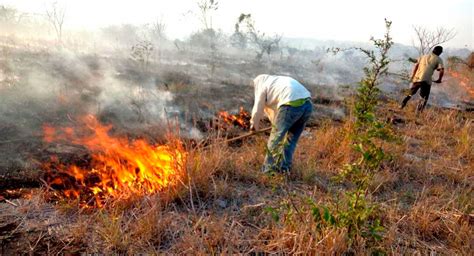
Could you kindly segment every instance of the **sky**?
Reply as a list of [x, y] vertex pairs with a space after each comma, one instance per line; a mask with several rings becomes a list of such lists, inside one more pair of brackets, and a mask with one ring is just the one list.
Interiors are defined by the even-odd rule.
[[[474, 49], [474, 18], [473, 13], [474, 1], [468, 0], [324, 0], [218, 0], [219, 8], [213, 15], [213, 27], [232, 34], [237, 17], [242, 13], [250, 13], [254, 18], [258, 29], [270, 34], [275, 33], [282, 34], [286, 37], [309, 38], [324, 40], [333, 40], [365, 42], [372, 36], [381, 37], [384, 32], [384, 17], [392, 21], [392, 36], [395, 42], [410, 45], [415, 37], [413, 26], [418, 25], [434, 30], [439, 27], [456, 30], [456, 37], [444, 46]], [[66, 14], [65, 27], [69, 29], [94, 29], [110, 25], [151, 23], [159, 19], [163, 20], [167, 26], [167, 35], [171, 38], [183, 38], [187, 35], [200, 29], [201, 25], [196, 17], [197, 7], [196, 0], [57, 0], [0, 0], [0, 5], [5, 5], [16, 8], [22, 11], [39, 14], [44, 14], [46, 9], [53, 1], [66, 8]]]

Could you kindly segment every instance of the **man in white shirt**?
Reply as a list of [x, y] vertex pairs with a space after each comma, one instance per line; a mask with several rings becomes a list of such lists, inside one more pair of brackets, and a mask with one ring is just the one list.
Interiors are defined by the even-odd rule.
[[[427, 104], [430, 92], [432, 82], [437, 83], [441, 83], [444, 72], [443, 61], [439, 56], [443, 52], [443, 48], [440, 46], [435, 46], [431, 54], [425, 55], [420, 57], [415, 65], [412, 75], [411, 80], [413, 83], [410, 89], [409, 93], [403, 100], [400, 107], [402, 110], [413, 95], [415, 95], [418, 90], [420, 90], [420, 96], [422, 97], [423, 101], [417, 106], [417, 110], [421, 112]], [[436, 81], [432, 81], [432, 77], [435, 70], [439, 70], [439, 77]]]
[[306, 124], [310, 117], [312, 112], [311, 94], [303, 85], [291, 77], [283, 76], [259, 75], [253, 80], [253, 84], [255, 91], [255, 100], [250, 123], [252, 131], [260, 129], [260, 121], [264, 113], [268, 116], [273, 126], [267, 146], [267, 152], [263, 169], [264, 172], [289, 172], [292, 164], [292, 159], [298, 140], [304, 129]]

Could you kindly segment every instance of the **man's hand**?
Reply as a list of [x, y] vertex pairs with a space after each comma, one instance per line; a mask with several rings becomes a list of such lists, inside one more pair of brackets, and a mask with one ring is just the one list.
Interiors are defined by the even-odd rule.
[[439, 75], [437, 80], [432, 82], [436, 83], [441, 83], [442, 81], [442, 80], [444, 73], [444, 68], [439, 68], [438, 71], [439, 71]]

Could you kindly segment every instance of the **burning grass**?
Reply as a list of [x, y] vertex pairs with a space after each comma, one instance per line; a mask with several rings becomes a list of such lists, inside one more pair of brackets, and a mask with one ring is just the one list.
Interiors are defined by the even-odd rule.
[[114, 137], [110, 135], [111, 125], [103, 125], [92, 115], [81, 118], [78, 127], [55, 128], [50, 126], [44, 125], [45, 142], [49, 143], [56, 142], [68, 143], [86, 148], [90, 155], [90, 159], [80, 159], [84, 162], [78, 164], [64, 163], [59, 160], [57, 156], [52, 156], [50, 161], [43, 164], [47, 185], [55, 196], [78, 200], [82, 206], [93, 206], [102, 207], [105, 201], [110, 200], [127, 198], [133, 195], [145, 195], [158, 192], [172, 186], [176, 186], [182, 179], [186, 155], [182, 146], [179, 141], [175, 141], [173, 145], [163, 145], [155, 146], [142, 139], [130, 141], [128, 138]]
[[250, 127], [250, 120], [251, 116], [249, 112], [247, 112], [242, 106], [241, 108], [240, 106], [239, 113], [235, 115], [227, 113], [229, 112], [223, 111], [222, 111], [218, 113], [218, 118], [221, 119], [224, 123], [224, 125], [228, 126], [230, 125], [239, 127], [247, 131]]
[[474, 85], [472, 81], [474, 81], [474, 73], [470, 68], [466, 67], [462, 67], [460, 68], [454, 69], [450, 69], [448, 72], [449, 75], [454, 78], [454, 81], [461, 89], [462, 90], [466, 92], [462, 97], [462, 98], [465, 102], [469, 102], [474, 101]]
[[[143, 253], [202, 254], [237, 253], [340, 254], [347, 252], [349, 246], [345, 236], [347, 229], [319, 227], [313, 217], [309, 200], [334, 206], [337, 195], [345, 192], [345, 185], [331, 182], [341, 166], [353, 157], [347, 133], [351, 123], [336, 123], [328, 121], [316, 129], [306, 130], [295, 156], [295, 170], [289, 177], [264, 175], [257, 171], [264, 157], [265, 135], [250, 139], [240, 147], [230, 147], [224, 144], [213, 144], [205, 149], [187, 150], [181, 186], [174, 190], [165, 190], [160, 193], [146, 193], [131, 200], [87, 212], [73, 204], [60, 202], [55, 205], [44, 201], [43, 192], [34, 195], [32, 199], [14, 199], [16, 206], [0, 203], [2, 223], [13, 223], [14, 228], [7, 232], [7, 225], [0, 226], [0, 236], [5, 237], [2, 241], [2, 253], [26, 252], [47, 253], [85, 253], [128, 254]], [[473, 197], [474, 160], [473, 113], [429, 108], [419, 116], [415, 116], [413, 103], [405, 111], [399, 111], [395, 102], [382, 106], [381, 115], [389, 121], [402, 120], [394, 124], [394, 129], [401, 140], [397, 143], [384, 145], [393, 157], [374, 178], [371, 185], [373, 192], [370, 196], [378, 203], [385, 228], [384, 239], [374, 247], [390, 254], [416, 254], [469, 255], [473, 250]], [[357, 254], [369, 254], [375, 250], [358, 240], [352, 251]]]

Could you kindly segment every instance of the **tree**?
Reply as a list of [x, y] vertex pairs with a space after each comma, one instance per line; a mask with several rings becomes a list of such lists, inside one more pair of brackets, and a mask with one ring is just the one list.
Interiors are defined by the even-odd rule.
[[55, 30], [58, 42], [61, 42], [62, 40], [63, 27], [65, 16], [65, 7], [59, 6], [57, 2], [53, 2], [46, 10], [46, 15], [47, 19], [54, 29]]
[[216, 51], [219, 40], [222, 36], [219, 32], [213, 29], [205, 29], [207, 30], [202, 30], [194, 33], [190, 35], [189, 40], [189, 42], [191, 45], [210, 50], [211, 53]]
[[25, 13], [20, 12], [16, 9], [11, 7], [0, 5], [0, 26], [2, 29], [2, 31], [9, 32], [16, 31], [14, 30], [18, 28], [18, 26], [23, 25], [24, 21], [29, 16]]
[[154, 50], [153, 44], [150, 41], [144, 40], [135, 44], [131, 49], [131, 53], [130, 57], [139, 64], [140, 68], [144, 72], [148, 71], [148, 67], [150, 60], [150, 58]]
[[436, 46], [449, 41], [453, 39], [456, 35], [455, 29], [447, 29], [439, 26], [436, 30], [430, 30], [425, 27], [421, 26], [413, 26], [416, 34], [416, 42], [413, 42], [414, 47], [418, 50], [419, 56], [424, 55], [428, 53]]
[[286, 47], [285, 48], [288, 54], [288, 58], [289, 60], [293, 60], [294, 56], [296, 56], [296, 54], [300, 51], [297, 48], [288, 46]]
[[213, 28], [212, 23], [213, 12], [218, 10], [219, 6], [218, 2], [214, 0], [198, 0], [197, 4], [199, 9], [199, 12], [198, 17], [204, 27], [204, 30], [212, 29]]
[[160, 61], [162, 56], [162, 52], [161, 50], [163, 46], [163, 43], [166, 39], [166, 32], [165, 34], [166, 28], [166, 23], [164, 22], [162, 17], [158, 19], [153, 23], [151, 25], [150, 31], [152, 39], [154, 42], [156, 46], [158, 55], [158, 61]]
[[[337, 200], [333, 211], [329, 211], [327, 206], [314, 204], [312, 211], [315, 220], [319, 223], [347, 230], [347, 234], [350, 248], [355, 243], [363, 242], [368, 248], [373, 247], [372, 255], [384, 254], [377, 250], [377, 242], [383, 238], [383, 228], [378, 210], [379, 206], [377, 202], [371, 200], [372, 191], [370, 186], [376, 173], [382, 170], [384, 162], [391, 159], [390, 154], [386, 153], [382, 145], [382, 141], [389, 142], [396, 139], [389, 125], [387, 125], [377, 117], [377, 107], [380, 91], [379, 86], [381, 77], [387, 75], [390, 62], [389, 51], [393, 44], [390, 30], [392, 22], [386, 19], [385, 23], [386, 31], [383, 38], [379, 39], [371, 38], [374, 48], [370, 49], [358, 48], [350, 48], [359, 50], [367, 57], [368, 63], [363, 69], [365, 75], [359, 83], [352, 111], [354, 117], [350, 132], [353, 149], [359, 157], [345, 165], [336, 179], [350, 185], [348, 191], [344, 193], [343, 197]], [[342, 49], [333, 49], [334, 54]]]
[[1, 5], [0, 8], [0, 22], [3, 23], [9, 24], [10, 23], [17, 23], [18, 21], [18, 12], [16, 9]]
[[150, 32], [153, 39], [160, 43], [161, 41], [166, 39], [166, 24], [163, 20], [163, 18], [160, 18], [155, 21], [155, 22], [151, 24]]
[[212, 18], [213, 20], [213, 13], [218, 10], [219, 6], [218, 2], [214, 0], [197, 0], [198, 13], [196, 14], [198, 18], [202, 25], [202, 29], [191, 36], [193, 40], [190, 41], [196, 41], [195, 38], [202, 43], [204, 43], [203, 47], [210, 49], [211, 57], [214, 58], [216, 53], [217, 47], [217, 33], [213, 27]]
[[248, 46], [246, 35], [245, 35], [239, 31], [235, 31], [231, 36], [230, 38], [230, 42], [233, 47], [240, 49], [246, 49]]
[[218, 11], [219, 5], [218, 1], [214, 0], [197, 0], [198, 13], [196, 15], [201, 23], [202, 27], [199, 31], [190, 36], [190, 41], [192, 45], [197, 45], [205, 49], [210, 58], [210, 62], [209, 64], [211, 71], [211, 73], [213, 76], [216, 66], [218, 51], [217, 47], [219, 39], [220, 33], [214, 29], [212, 21], [214, 12]]
[[269, 36], [262, 32], [256, 29], [255, 22], [251, 16], [251, 14], [241, 14], [238, 19], [238, 21], [235, 25], [235, 34], [245, 35], [248, 41], [254, 46], [257, 51], [256, 59], [260, 61], [265, 53], [270, 56], [272, 52], [279, 48], [279, 45], [283, 35], [277, 35]]

